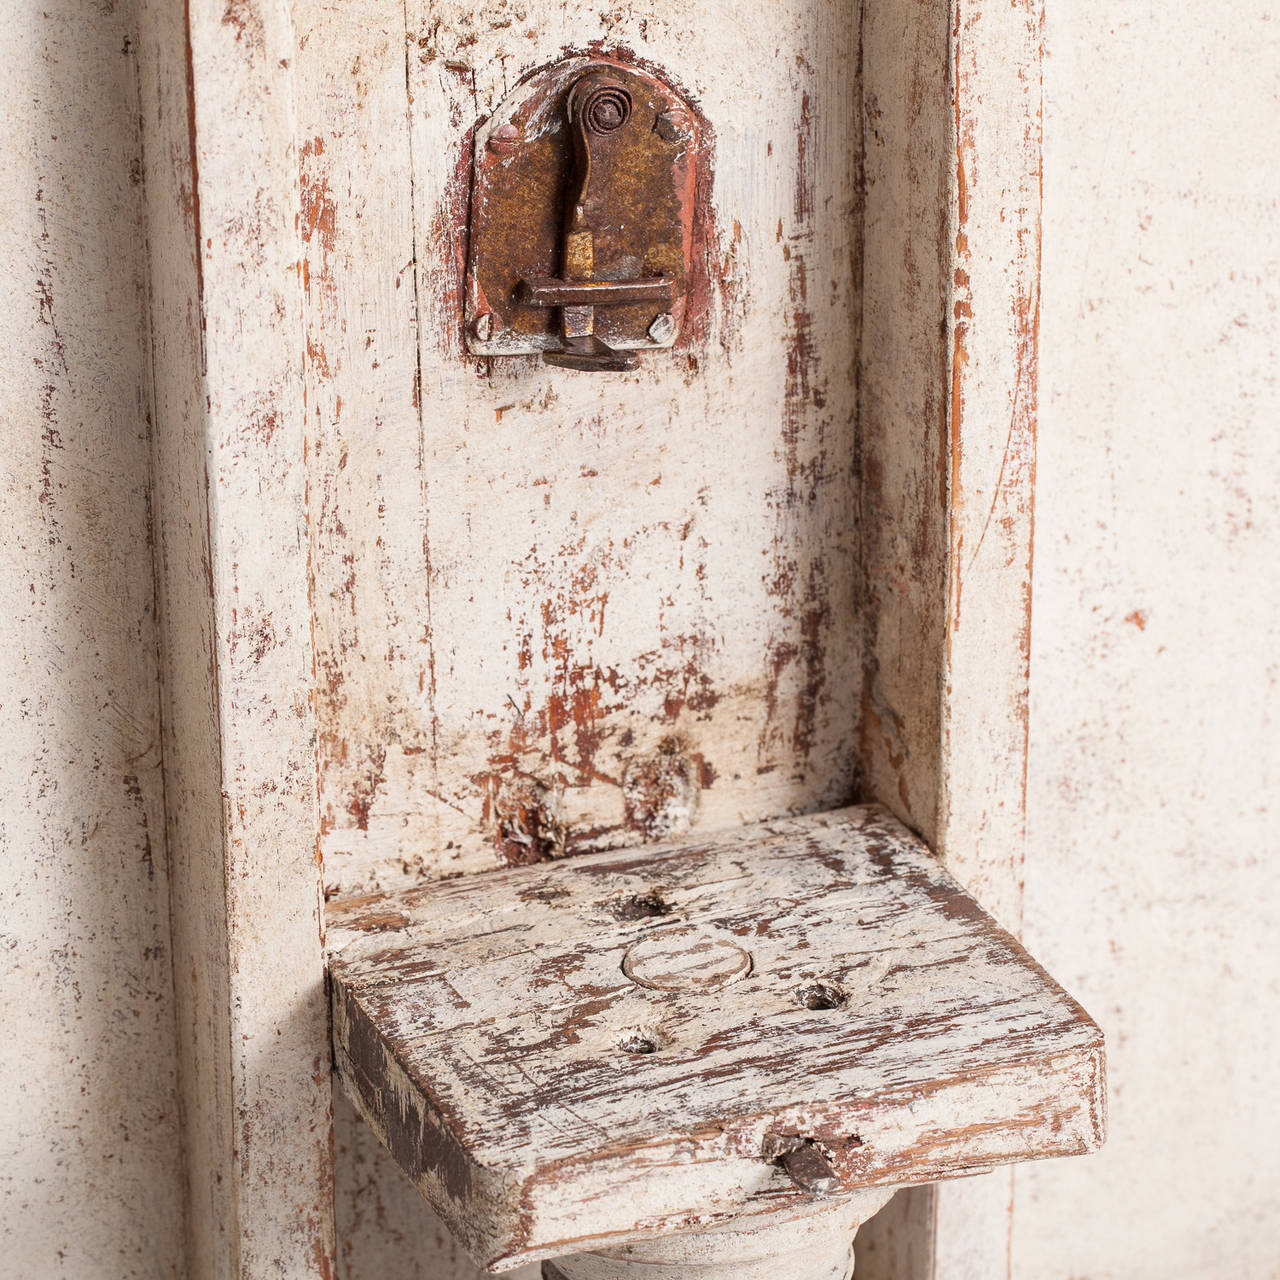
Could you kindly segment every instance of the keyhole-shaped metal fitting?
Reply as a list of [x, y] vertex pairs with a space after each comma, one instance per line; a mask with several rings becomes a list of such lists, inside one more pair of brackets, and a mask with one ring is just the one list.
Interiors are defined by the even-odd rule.
[[478, 132], [472, 200], [471, 249], [467, 280], [468, 346], [474, 354], [497, 355], [540, 351], [548, 365], [595, 372], [625, 371], [638, 367], [637, 350], [669, 347], [679, 339], [689, 285], [700, 125], [694, 113], [673, 90], [652, 73], [604, 60], [578, 60], [551, 68], [534, 78]]

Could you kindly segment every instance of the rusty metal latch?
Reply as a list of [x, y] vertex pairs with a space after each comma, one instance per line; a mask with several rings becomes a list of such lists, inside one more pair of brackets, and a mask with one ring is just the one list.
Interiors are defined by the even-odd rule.
[[466, 297], [468, 350], [484, 356], [541, 353], [548, 364], [587, 371], [623, 371], [637, 368], [636, 350], [670, 347], [678, 340], [685, 313], [689, 283], [700, 122], [680, 96], [652, 72], [602, 59], [576, 59], [547, 68], [522, 85], [477, 132]]
[[[595, 237], [589, 218], [593, 172], [593, 160], [614, 149], [627, 150], [626, 128], [633, 114], [633, 97], [612, 71], [588, 72], [575, 81], [569, 95], [568, 114], [576, 152], [574, 172], [568, 191], [562, 261], [563, 278], [522, 280], [521, 300], [530, 305], [559, 307], [564, 348], [543, 353], [547, 364], [592, 371], [628, 370], [637, 366], [637, 357], [613, 349], [595, 334], [596, 307], [651, 301], [665, 309], [673, 303], [675, 282], [669, 277], [613, 281], [595, 280]], [[600, 201], [608, 201], [611, 193], [603, 192]]]

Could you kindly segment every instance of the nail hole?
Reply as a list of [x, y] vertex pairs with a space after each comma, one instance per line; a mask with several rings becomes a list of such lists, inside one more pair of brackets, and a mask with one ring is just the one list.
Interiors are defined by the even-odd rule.
[[794, 992], [797, 1003], [808, 1010], [830, 1010], [842, 1006], [845, 998], [842, 992], [832, 984], [816, 982], [799, 986]]
[[623, 1052], [636, 1055], [647, 1055], [655, 1053], [658, 1046], [652, 1038], [639, 1033], [631, 1033], [619, 1041], [619, 1047]]
[[617, 899], [609, 904], [609, 909], [614, 918], [620, 922], [630, 922], [667, 915], [671, 909], [658, 891], [654, 890]]

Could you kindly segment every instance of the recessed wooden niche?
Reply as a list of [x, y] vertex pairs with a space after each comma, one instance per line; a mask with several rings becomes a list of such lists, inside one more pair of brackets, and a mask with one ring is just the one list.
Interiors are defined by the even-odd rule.
[[[302, 0], [255, 4], [143, 2], [138, 12], [165, 701], [165, 767], [193, 1275], [464, 1276], [470, 1271], [392, 1158], [333, 1090], [323, 902], [333, 914], [332, 945], [369, 894], [489, 893], [488, 884], [590, 879], [595, 859], [704, 858], [753, 826], [876, 800], [909, 825], [999, 923], [1017, 931], [1021, 877], [1039, 254], [1039, 5], [693, 0], [667, 6], [496, 0]], [[589, 57], [657, 73], [700, 123], [686, 310], [670, 346], [614, 380], [466, 350], [467, 208], [476, 135], [537, 69]], [[859, 1235], [859, 1280], [920, 1280], [915, 1258], [943, 1274], [1004, 1274], [1012, 1228], [1009, 1178], [994, 1174], [903, 1193]], [[773, 973], [754, 939], [669, 954], [676, 923], [644, 916], [647, 888], [609, 927], [658, 937], [614, 975], [626, 1000], [668, 1008], [672, 976], [705, 968], [723, 1002]], [[703, 1235], [725, 1254], [747, 1245], [726, 1226], [620, 1247], [648, 1266], [674, 1268]], [[835, 1027], [861, 1006], [816, 976], [793, 1025]], [[822, 1195], [819, 1136], [781, 1133], [776, 1154]], [[660, 1074], [671, 1062], [659, 1028], [636, 1027], [625, 1070]], [[834, 1267], [876, 1190], [831, 1226]], [[807, 1257], [818, 1211], [788, 1225], [786, 1247]], [[857, 865], [856, 820], [831, 858]], [[771, 836], [744, 833], [772, 866]], [[334, 975], [363, 952], [342, 948]]]
[[[611, 859], [690, 856], [690, 874], [721, 856], [772, 865], [775, 837], [756, 825], [880, 800], [944, 854], [1001, 922], [1015, 926], [1030, 505], [1034, 241], [1027, 228], [1035, 175], [1002, 135], [956, 196], [961, 153], [947, 52], [975, 46], [978, 18], [953, 39], [946, 6], [851, 10], [834, 0], [786, 0], [770, 8], [704, 0], [645, 17], [573, 3], [545, 11], [446, 3], [332, 5], [305, 0], [293, 9], [306, 342], [305, 514], [320, 851], [335, 991], [351, 991], [365, 947], [419, 946], [428, 968], [447, 934], [350, 939], [369, 895], [402, 895], [428, 921], [437, 892], [450, 901], [587, 881]], [[540, 69], [589, 59], [659, 75], [698, 120], [699, 154], [685, 311], [674, 344], [629, 373], [596, 377], [545, 367], [536, 354], [489, 358], [467, 321], [467, 236], [476, 145]], [[338, 1221], [349, 1275], [375, 1274], [390, 1247], [359, 1208], [355, 1176], [388, 1189], [399, 1174], [340, 1111]], [[1097, 1047], [1079, 1022], [1081, 1074], [1059, 1077], [1064, 1128], [1052, 1141], [1016, 1088], [1032, 1154], [1083, 1147], [1097, 1138]], [[949, 1168], [867, 1141], [866, 1180], [892, 1186], [1010, 1157], [959, 1137], [988, 1097], [976, 1084], [951, 1118], [935, 1117], [961, 1153]], [[431, 1195], [479, 1255], [510, 1260], [553, 1252], [568, 1238], [544, 1224], [522, 1244], [487, 1191], [464, 1213]], [[442, 1086], [396, 1037], [415, 988], [377, 966], [387, 1071], [405, 1070], [403, 1102]], [[746, 974], [726, 946], [708, 954], [733, 980], [696, 1001], [723, 1000], [774, 978], [755, 946]], [[355, 1073], [346, 1039], [369, 991], [338, 1006], [337, 1052], [368, 1116], [392, 1115]], [[613, 936], [667, 935], [675, 917], [618, 921], [578, 939], [599, 959]], [[846, 1030], [864, 1007], [851, 998], [835, 1011], [788, 1009], [781, 1025]], [[618, 1080], [664, 1071], [676, 1049], [660, 1043], [652, 1054], [609, 1051]], [[393, 1195], [403, 1252], [431, 1250], [429, 1219]], [[633, 964], [611, 1002], [677, 1006]], [[1041, 1048], [1068, 1030], [1065, 996], [1045, 983]], [[843, 820], [831, 858], [848, 869], [865, 856], [859, 820]], [[1032, 974], [1018, 948], [977, 912], [969, 938], [997, 937], [1010, 974]], [[396, 1160], [423, 1184], [433, 1155], [425, 1129], [420, 1152], [395, 1141]], [[921, 885], [869, 880], [910, 915]], [[536, 901], [511, 907], [512, 928], [552, 926]], [[690, 1223], [737, 1212], [702, 1189]], [[820, 863], [793, 887], [822, 915]], [[734, 1148], [770, 1196], [783, 1174]], [[903, 1040], [921, 1080], [927, 1073], [924, 1033]], [[902, 832], [884, 838], [913, 865], [927, 856]], [[922, 961], [918, 955], [874, 989], [886, 998]], [[486, 1149], [517, 1183], [539, 1170]], [[885, 1132], [902, 1100], [885, 1092]], [[698, 1178], [719, 1158], [698, 1150]], [[992, 1132], [1017, 1129], [1009, 1109]]]

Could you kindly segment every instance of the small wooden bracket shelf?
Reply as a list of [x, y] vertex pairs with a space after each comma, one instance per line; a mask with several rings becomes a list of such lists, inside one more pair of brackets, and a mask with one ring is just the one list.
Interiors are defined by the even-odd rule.
[[[1103, 1038], [1089, 1016], [975, 902], [910, 832], [877, 807], [854, 809], [455, 880], [331, 904], [328, 927], [335, 1052], [343, 1084], [392, 1154], [481, 1265], [500, 1270], [541, 1258], [628, 1246], [669, 1233], [754, 1223], [763, 1228], [878, 1189], [975, 1173], [1005, 1162], [1086, 1152], [1101, 1144], [1104, 1123]], [[831, 1176], [806, 1188], [803, 1162], [786, 1164], [801, 1143], [826, 1164]]]

